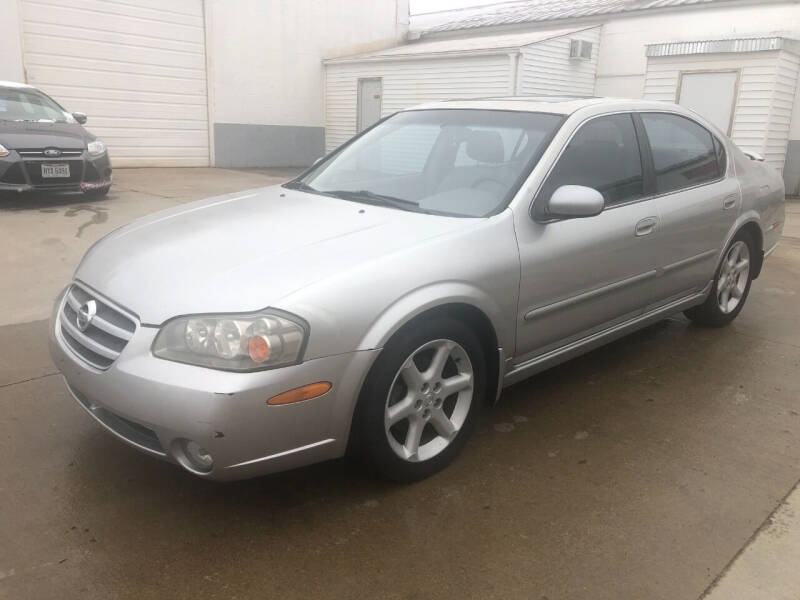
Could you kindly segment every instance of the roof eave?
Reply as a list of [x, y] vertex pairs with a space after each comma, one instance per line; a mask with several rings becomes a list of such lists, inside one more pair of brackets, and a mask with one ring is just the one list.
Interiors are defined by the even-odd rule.
[[359, 63], [370, 62], [381, 62], [405, 60], [425, 60], [433, 58], [444, 58], [469, 56], [504, 55], [515, 52], [519, 52], [524, 46], [518, 45], [508, 47], [485, 49], [464, 50], [421, 53], [415, 53], [399, 54], [384, 56], [361, 56], [326, 59], [322, 61], [324, 65], [333, 64]]
[[465, 34], [470, 31], [481, 30], [501, 30], [535, 26], [539, 27], [566, 26], [571, 23], [601, 21], [616, 17], [638, 17], [644, 14], [656, 14], [681, 11], [702, 10], [714, 7], [719, 7], [721, 3], [727, 6], [737, 5], [744, 6], [783, 3], [788, 0], [718, 0], [713, 2], [644, 8], [636, 8], [594, 13], [569, 17], [544, 18], [525, 21], [476, 25], [438, 29], [438, 27], [447, 27], [443, 25], [416, 31], [420, 38], [430, 37], [448, 34]]

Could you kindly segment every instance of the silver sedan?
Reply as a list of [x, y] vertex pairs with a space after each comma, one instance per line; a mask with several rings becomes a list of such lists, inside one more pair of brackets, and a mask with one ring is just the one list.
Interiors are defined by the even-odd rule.
[[110, 433], [148, 454], [171, 461], [200, 477], [219, 480], [244, 478], [352, 454], [382, 476], [405, 482], [429, 476], [451, 462], [466, 442], [481, 407], [496, 401], [503, 387], [681, 310], [696, 323], [722, 327], [739, 315], [764, 259], [777, 245], [784, 221], [784, 187], [779, 174], [755, 154], [747, 155], [711, 124], [676, 105], [638, 101], [511, 98], [431, 104], [394, 114], [365, 131], [288, 184], [210, 199], [154, 214], [113, 232], [91, 248], [54, 306], [50, 330], [52, 354], [77, 402]]

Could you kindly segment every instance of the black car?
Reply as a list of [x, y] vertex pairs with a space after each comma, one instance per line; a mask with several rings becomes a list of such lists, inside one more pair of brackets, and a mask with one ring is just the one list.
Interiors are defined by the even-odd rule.
[[79, 191], [91, 196], [105, 196], [112, 185], [112, 168], [105, 145], [82, 126], [88, 120], [83, 113], [69, 113], [49, 96], [31, 86], [0, 81], [0, 191], [13, 191], [22, 192], [32, 190]]

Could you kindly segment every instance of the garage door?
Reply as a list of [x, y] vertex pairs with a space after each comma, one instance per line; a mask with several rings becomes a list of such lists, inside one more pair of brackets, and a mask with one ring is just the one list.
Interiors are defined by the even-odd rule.
[[137, 0], [133, 3], [109, 0], [22, 0], [24, 62], [28, 82], [44, 90], [71, 111], [85, 112], [89, 115], [88, 129], [107, 143], [115, 166], [207, 166], [209, 162], [204, 26], [202, 0]]

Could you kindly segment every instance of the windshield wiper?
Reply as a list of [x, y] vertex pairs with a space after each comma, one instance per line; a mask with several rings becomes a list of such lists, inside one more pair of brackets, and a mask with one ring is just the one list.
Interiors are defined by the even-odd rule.
[[316, 192], [318, 193], [348, 200], [351, 200], [406, 210], [421, 212], [417, 204], [411, 201], [388, 195], [380, 194], [367, 190], [325, 190]]
[[423, 212], [416, 203], [389, 195], [380, 194], [366, 190], [319, 190], [299, 180], [286, 182], [283, 187], [296, 190], [353, 201], [417, 212]]
[[283, 184], [285, 188], [315, 193], [319, 193], [316, 189], [309, 185], [299, 180], [294, 180]]

